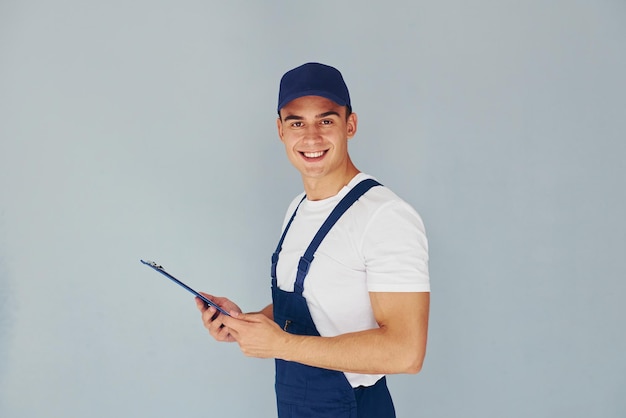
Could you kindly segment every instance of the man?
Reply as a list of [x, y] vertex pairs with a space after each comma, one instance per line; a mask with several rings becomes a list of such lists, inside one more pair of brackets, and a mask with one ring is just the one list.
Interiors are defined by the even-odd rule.
[[217, 341], [237, 342], [246, 356], [276, 359], [276, 391], [279, 417], [369, 417], [386, 418], [395, 416], [393, 404], [386, 385], [385, 374], [419, 372], [425, 355], [429, 309], [429, 287], [427, 242], [421, 218], [409, 205], [376, 181], [356, 168], [348, 154], [348, 142], [357, 132], [357, 116], [352, 110], [349, 93], [342, 76], [335, 68], [317, 63], [308, 63], [286, 72], [280, 83], [277, 128], [289, 159], [301, 175], [305, 192], [290, 203], [283, 227], [283, 233], [272, 259], [272, 303], [259, 312], [243, 314], [237, 305], [225, 298], [207, 296], [232, 314], [227, 316], [197, 300], [204, 324]]

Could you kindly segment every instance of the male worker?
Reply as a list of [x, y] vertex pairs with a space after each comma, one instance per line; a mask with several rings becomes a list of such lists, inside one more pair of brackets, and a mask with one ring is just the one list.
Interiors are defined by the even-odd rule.
[[340, 72], [332, 67], [317, 63], [308, 63], [288, 71], [282, 78], [279, 91], [277, 129], [289, 159], [301, 175], [305, 191], [289, 205], [278, 247], [272, 257], [272, 303], [259, 312], [243, 314], [235, 304], [226, 298], [207, 296], [232, 313], [216, 315], [216, 310], [197, 301], [205, 327], [216, 340], [237, 342], [246, 356], [276, 359], [276, 391], [279, 417], [386, 418], [396, 416], [385, 378], [386, 373], [419, 373], [425, 355], [429, 310], [429, 286], [427, 242], [421, 218], [409, 205], [368, 175], [360, 172], [352, 162], [348, 152], [348, 142], [357, 132], [357, 116], [352, 110], [348, 89]]

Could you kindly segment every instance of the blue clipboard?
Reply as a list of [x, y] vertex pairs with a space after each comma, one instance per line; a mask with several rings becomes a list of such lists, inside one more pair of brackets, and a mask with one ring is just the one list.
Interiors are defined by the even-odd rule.
[[216, 308], [220, 312], [226, 315], [230, 316], [228, 312], [227, 312], [212, 301], [201, 294], [184, 283], [177, 279], [166, 271], [165, 271], [163, 267], [152, 261], [140, 260], [143, 264], [148, 266], [167, 277], [171, 280], [199, 298], [204, 301], [206, 305]]

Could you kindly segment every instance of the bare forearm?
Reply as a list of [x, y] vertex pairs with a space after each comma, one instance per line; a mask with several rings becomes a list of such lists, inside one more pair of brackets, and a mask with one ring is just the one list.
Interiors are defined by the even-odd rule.
[[378, 316], [379, 328], [331, 337], [311, 337], [290, 335], [285, 338], [285, 342], [277, 347], [278, 353], [277, 357], [313, 366], [349, 372], [378, 374], [409, 373], [420, 372], [425, 355], [427, 338], [430, 293], [399, 294], [387, 293], [371, 293], [373, 307]]
[[389, 329], [380, 328], [361, 332], [345, 334], [335, 337], [315, 337], [291, 335], [286, 339], [286, 344], [279, 348], [277, 357], [317, 367], [356, 373], [381, 374], [408, 373], [416, 373], [420, 371], [425, 354], [426, 340], [425, 333], [419, 338], [409, 342], [401, 336], [390, 335]]
[[268, 318], [272, 320], [273, 320], [273, 304], [269, 304], [264, 308], [258, 312], [258, 313], [262, 314]]

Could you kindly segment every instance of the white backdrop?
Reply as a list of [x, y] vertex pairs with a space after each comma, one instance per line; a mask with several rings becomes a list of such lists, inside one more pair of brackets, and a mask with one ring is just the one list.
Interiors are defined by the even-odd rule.
[[358, 168], [376, 177], [415, 206], [425, 220], [431, 246], [432, 316], [427, 359], [420, 375], [389, 377], [400, 417], [625, 417], [626, 336], [624, 329], [626, 227], [625, 223], [626, 5], [623, 1], [405, 1], [378, 3], [320, 1], [312, 3], [113, 0], [108, 2], [1, 0], [0, 9], [0, 416], [5, 417], [269, 417], [275, 415], [272, 360], [245, 359], [234, 345], [214, 343], [202, 327], [192, 297], [138, 262], [140, 258], [154, 259], [195, 287], [232, 298], [248, 311], [269, 303], [269, 263], [287, 204], [301, 189], [299, 175], [288, 163], [275, 131], [275, 105], [281, 73], [306, 61], [320, 61], [340, 68], [346, 78], [361, 125], [350, 149]]

